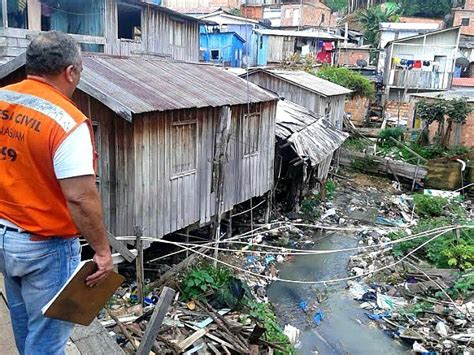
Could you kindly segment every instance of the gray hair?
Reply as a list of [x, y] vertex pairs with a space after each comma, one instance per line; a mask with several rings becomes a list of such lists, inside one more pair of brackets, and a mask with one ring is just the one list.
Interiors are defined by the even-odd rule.
[[26, 69], [28, 74], [40, 76], [53, 76], [58, 74], [71, 65], [79, 65], [81, 62], [81, 52], [78, 43], [70, 36], [64, 33], [57, 31], [51, 31], [41, 34], [32, 40], [26, 51]]

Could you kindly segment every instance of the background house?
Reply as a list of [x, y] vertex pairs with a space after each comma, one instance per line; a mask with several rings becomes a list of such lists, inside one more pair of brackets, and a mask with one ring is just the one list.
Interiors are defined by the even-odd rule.
[[132, 1], [102, 0], [59, 0], [52, 2], [33, 0], [28, 0], [28, 5], [20, 13], [17, 8], [26, 1], [2, 1], [8, 15], [2, 18], [2, 26], [0, 30], [0, 54], [4, 63], [24, 52], [32, 37], [42, 30], [58, 30], [71, 34], [80, 43], [83, 50], [91, 52], [100, 52], [116, 55], [139, 55], [148, 54], [164, 56], [173, 59], [199, 61], [199, 28], [200, 20], [151, 3]]
[[241, 67], [243, 64], [243, 55], [245, 40], [235, 32], [220, 32], [219, 28], [211, 32], [207, 32], [205, 28], [205, 32], [201, 32], [200, 37], [200, 47], [202, 58], [201, 56], [202, 61], [225, 66], [236, 67]]
[[385, 87], [384, 102], [387, 116], [403, 120], [408, 120], [410, 108], [408, 97], [409, 93], [428, 91], [442, 91], [450, 88], [454, 70], [460, 32], [459, 27], [455, 27], [387, 42], [386, 49], [387, 54], [384, 67], [384, 83]]
[[[344, 106], [346, 98], [352, 91], [303, 71], [296, 71], [272, 69], [255, 69], [248, 72], [248, 80], [262, 87], [275, 93], [289, 101], [297, 104], [316, 114], [326, 118], [329, 122], [337, 128], [342, 130], [344, 111]], [[247, 74], [243, 74], [242, 77], [247, 77]]]
[[317, 27], [326, 28], [336, 26], [336, 20], [332, 13], [331, 9], [320, 0], [311, 0], [303, 2], [295, 1], [282, 1], [281, 10], [281, 16], [280, 27]]
[[[258, 21], [238, 16], [233, 15], [226, 11], [221, 9], [221, 10], [205, 15], [199, 17], [201, 20], [209, 22], [213, 24], [201, 24], [201, 33], [208, 33], [213, 32], [213, 30], [217, 28], [221, 32], [234, 32], [243, 40], [242, 57], [243, 58], [247, 57], [250, 53], [250, 47], [253, 31], [255, 29], [264, 27]], [[203, 47], [203, 43], [201, 40], [201, 48]], [[203, 39], [202, 35], [200, 39]]]
[[361, 60], [366, 62], [366, 66], [369, 65], [371, 53], [373, 49], [370, 45], [361, 46], [351, 43], [341, 43], [336, 50], [335, 59], [335, 63], [336, 65], [352, 67], [359, 67], [359, 63]]
[[461, 34], [463, 35], [474, 36], [474, 0], [465, 0], [464, 6], [462, 7], [452, 9], [453, 21], [453, 26], [461, 26]]
[[281, 63], [296, 52], [302, 56], [309, 54], [321, 62], [330, 64], [334, 63], [334, 55], [337, 44], [343, 37], [320, 31], [304, 31], [257, 29], [253, 32], [257, 35], [252, 38], [252, 65], [265, 66], [269, 64]]

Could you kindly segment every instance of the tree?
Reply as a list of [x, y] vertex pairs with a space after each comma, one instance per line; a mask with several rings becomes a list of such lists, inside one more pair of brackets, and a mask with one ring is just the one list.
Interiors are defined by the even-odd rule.
[[347, 0], [326, 0], [324, 1], [327, 6], [330, 7], [332, 11], [340, 11], [346, 8], [347, 6]]
[[423, 99], [416, 104], [416, 115], [422, 120], [423, 124], [422, 130], [418, 138], [418, 143], [427, 143], [428, 141], [427, 136], [429, 127], [432, 123], [436, 121], [439, 123], [438, 128], [438, 137], [441, 137], [442, 127], [444, 122], [444, 118], [447, 112], [447, 104], [445, 100], [441, 99], [432, 101], [428, 101]]
[[374, 85], [370, 81], [370, 80], [359, 73], [344, 67], [335, 67], [327, 65], [318, 70], [315, 75], [321, 78], [342, 86], [353, 91], [353, 96], [362, 96], [370, 98], [374, 96], [375, 92]]
[[380, 35], [379, 24], [382, 22], [397, 22], [401, 11], [400, 7], [394, 3], [385, 3], [387, 4], [374, 6], [367, 9], [358, 13], [358, 18], [363, 28], [364, 37], [373, 47], [378, 48], [380, 40]]
[[451, 12], [451, 0], [398, 0], [398, 4], [402, 10], [402, 14], [406, 16], [412, 16], [430, 18], [443, 18]]
[[464, 123], [469, 115], [472, 111], [472, 108], [465, 98], [455, 99], [451, 100], [447, 106], [447, 113], [446, 111], [447, 117], [448, 125], [443, 137], [442, 144], [446, 147], [449, 143], [450, 135], [452, 128], [453, 122], [458, 123]]
[[[465, 122], [468, 116], [472, 111], [472, 108], [465, 98], [453, 99], [449, 101], [439, 98], [433, 101], [420, 100], [416, 105], [416, 114], [424, 123], [420, 137], [423, 140], [431, 123], [438, 122], [438, 126], [436, 142], [444, 147], [448, 146], [453, 122], [460, 123]], [[448, 124], [445, 130], [446, 120]]]

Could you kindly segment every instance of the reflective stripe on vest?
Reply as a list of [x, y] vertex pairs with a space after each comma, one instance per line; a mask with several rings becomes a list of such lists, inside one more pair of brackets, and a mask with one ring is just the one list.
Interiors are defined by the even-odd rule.
[[18, 104], [43, 114], [49, 117], [57, 123], [67, 133], [76, 126], [76, 122], [66, 111], [50, 102], [36, 96], [7, 90], [0, 90], [0, 100], [12, 104]]

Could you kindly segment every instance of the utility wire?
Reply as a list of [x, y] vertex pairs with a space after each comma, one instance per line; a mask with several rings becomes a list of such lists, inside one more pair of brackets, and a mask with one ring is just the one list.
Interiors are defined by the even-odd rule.
[[197, 254], [210, 260], [221, 264], [231, 268], [237, 271], [253, 276], [257, 278], [264, 279], [271, 281], [277, 281], [294, 284], [314, 285], [319, 284], [324, 284], [335, 283], [357, 279], [363, 277], [369, 276], [384, 270], [394, 267], [402, 262], [411, 255], [431, 242], [448, 232], [449, 230], [437, 234], [433, 237], [408, 253], [397, 261], [388, 265], [360, 275], [330, 279], [328, 280], [312, 281], [297, 280], [285, 279], [263, 275], [244, 269], [207, 255], [191, 248], [183, 247], [187, 250]]

